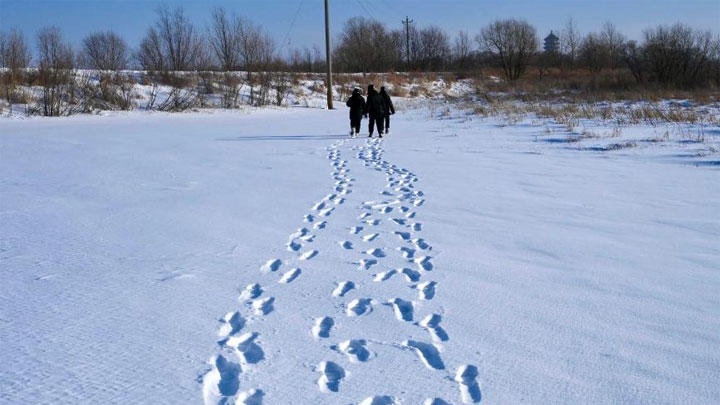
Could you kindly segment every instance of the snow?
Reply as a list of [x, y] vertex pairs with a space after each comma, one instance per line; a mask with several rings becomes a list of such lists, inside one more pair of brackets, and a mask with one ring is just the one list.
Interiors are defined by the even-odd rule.
[[[701, 143], [674, 141], [616, 149], [594, 149], [573, 143], [546, 141], [558, 137], [524, 120], [510, 126], [499, 118], [481, 119], [456, 110], [410, 109], [394, 116], [391, 134], [383, 140], [347, 139], [347, 111], [294, 108], [172, 114], [139, 112], [51, 119], [0, 120], [0, 403], [329, 403], [376, 404], [549, 402], [554, 403], [717, 403], [720, 399], [717, 381], [720, 363], [720, 192], [716, 157]], [[649, 137], [652, 127], [637, 126], [622, 137]], [[715, 143], [716, 128], [706, 135]]]

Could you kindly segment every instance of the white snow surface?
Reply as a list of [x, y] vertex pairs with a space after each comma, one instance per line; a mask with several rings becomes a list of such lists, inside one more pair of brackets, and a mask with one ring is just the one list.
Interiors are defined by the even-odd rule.
[[600, 152], [537, 139], [541, 129], [528, 125], [505, 126], [492, 119], [434, 118], [421, 108], [394, 115], [391, 134], [382, 140], [346, 137], [347, 110], [290, 109], [249, 112], [135, 113], [55, 119], [0, 120], [0, 403], [94, 404], [165, 403], [329, 404], [514, 403], [720, 403], [720, 173], [716, 159], [698, 166], [687, 160], [681, 143], [652, 154], [636, 148]]

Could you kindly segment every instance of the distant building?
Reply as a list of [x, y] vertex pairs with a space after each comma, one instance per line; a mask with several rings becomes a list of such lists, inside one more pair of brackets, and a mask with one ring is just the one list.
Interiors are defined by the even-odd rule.
[[559, 38], [551, 32], [544, 40], [544, 45], [543, 47], [545, 52], [557, 52], [559, 49]]

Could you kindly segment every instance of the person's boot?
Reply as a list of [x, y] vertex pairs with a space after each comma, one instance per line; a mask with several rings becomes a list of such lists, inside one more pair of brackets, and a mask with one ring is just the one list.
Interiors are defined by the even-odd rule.
[[352, 128], [350, 131], [350, 135], [352, 138], [355, 132]]

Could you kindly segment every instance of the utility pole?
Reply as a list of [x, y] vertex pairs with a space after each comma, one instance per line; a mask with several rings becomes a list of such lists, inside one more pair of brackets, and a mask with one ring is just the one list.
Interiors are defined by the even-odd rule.
[[326, 47], [327, 82], [326, 84], [327, 92], [327, 105], [329, 110], [333, 109], [332, 72], [331, 48], [330, 41], [329, 13], [329, 0], [325, 0], [325, 25]]
[[407, 66], [408, 72], [410, 69], [410, 43], [409, 32], [410, 24], [414, 22], [414, 20], [410, 20], [408, 16], [407, 15], [405, 21], [400, 21], [405, 25], [406, 31], [406, 50]]

